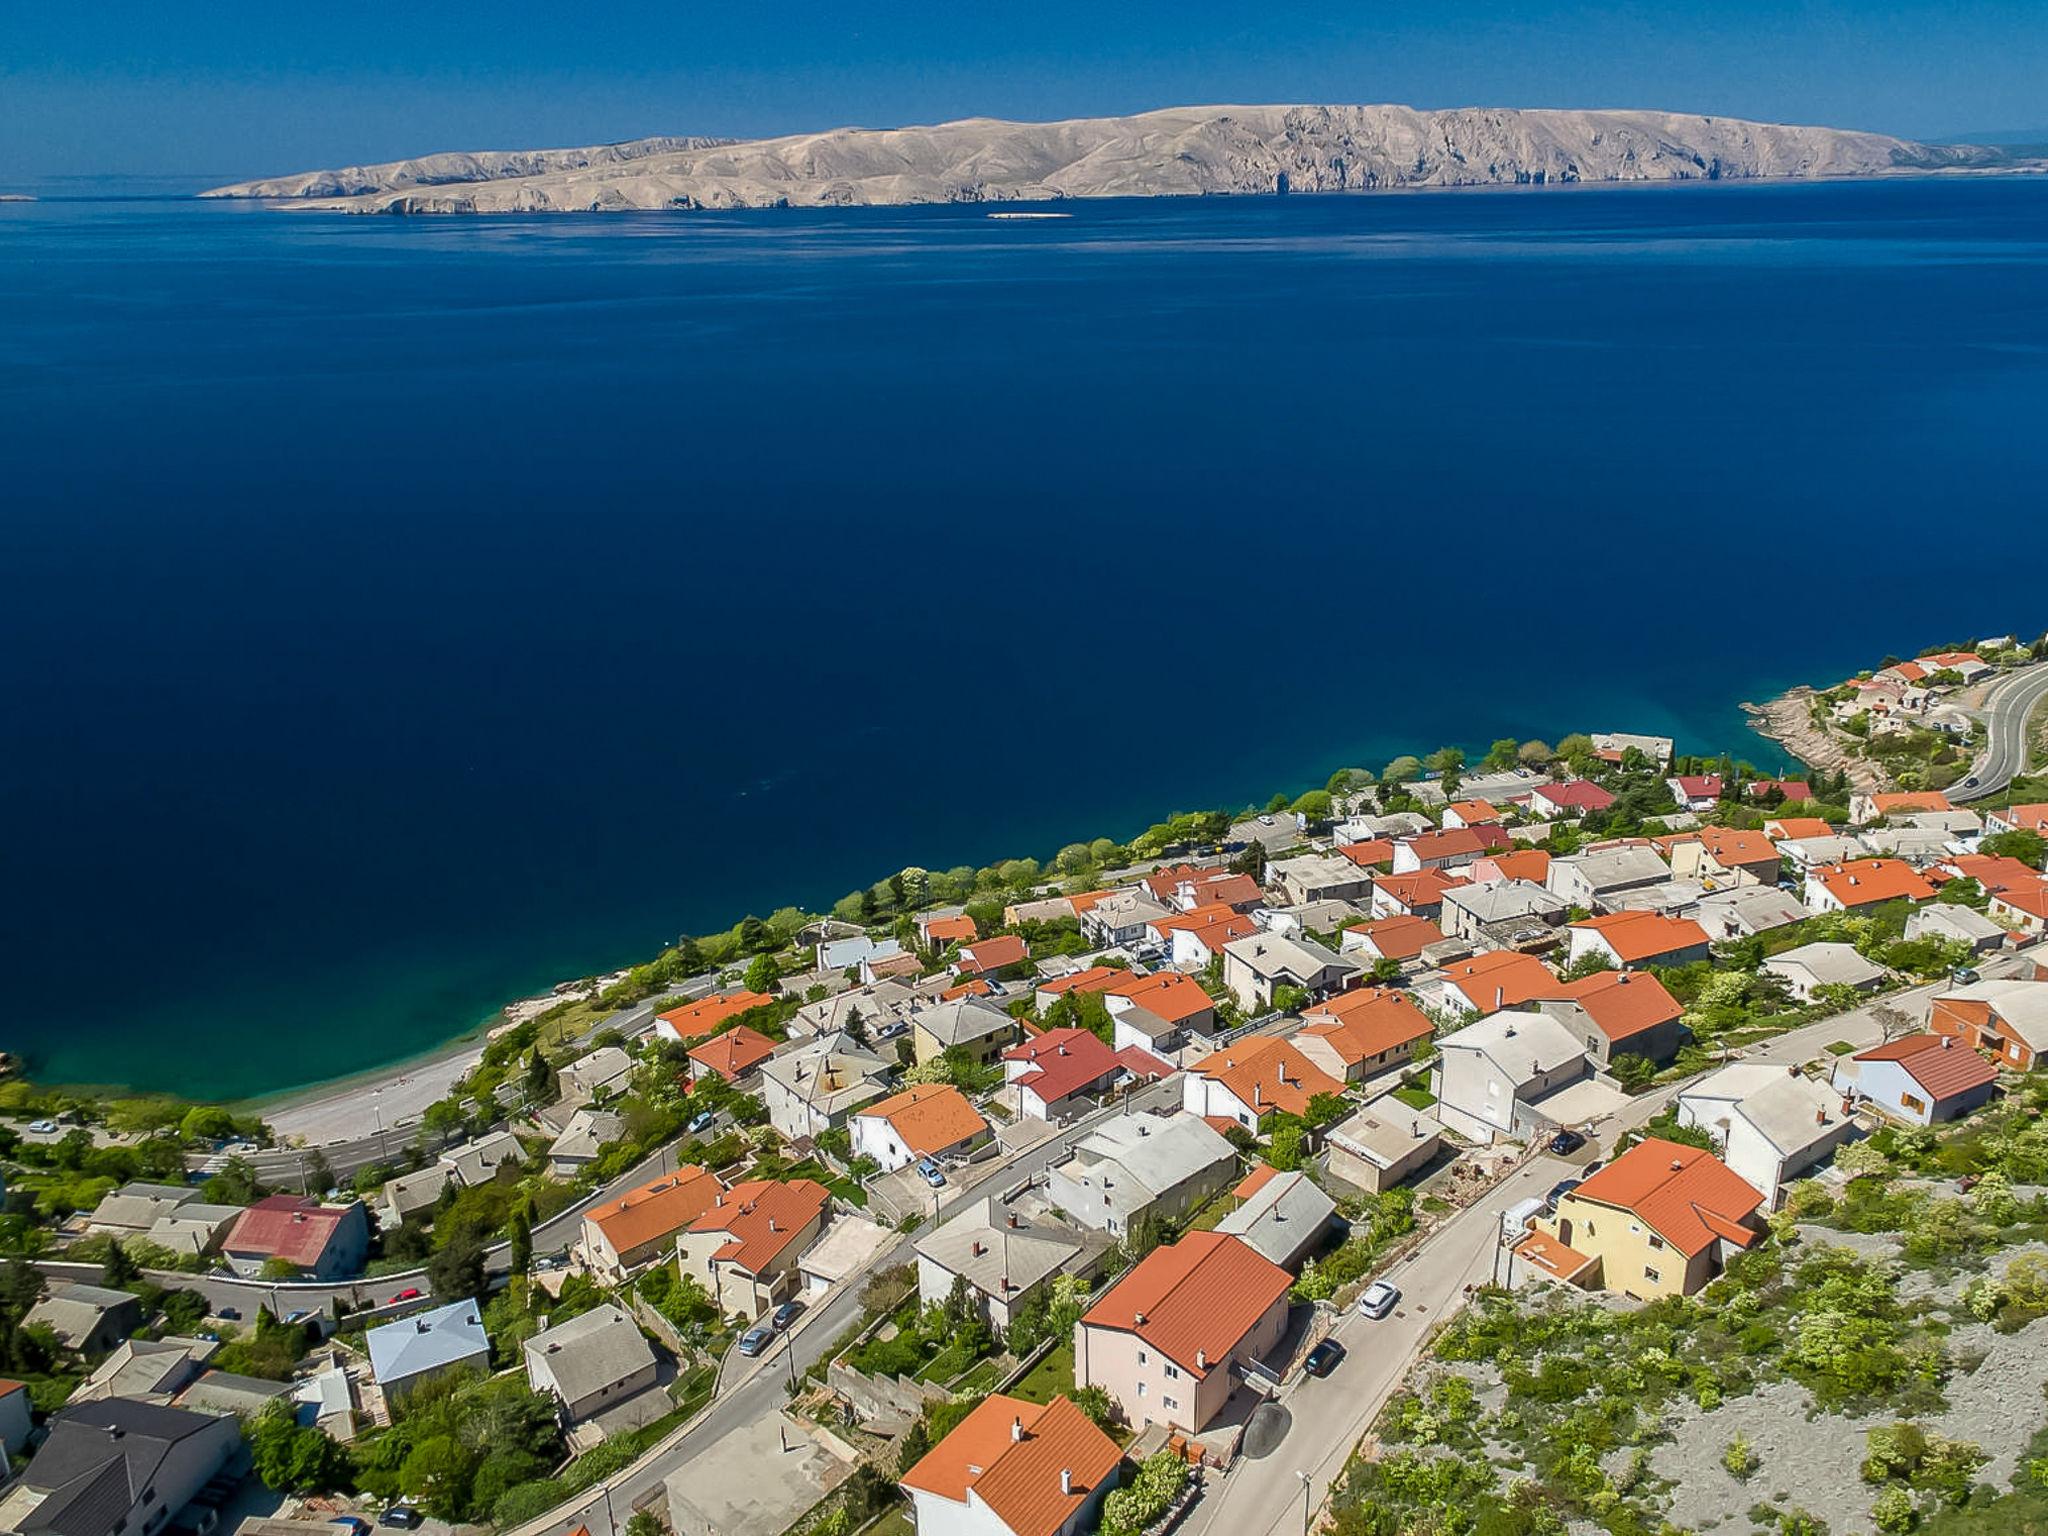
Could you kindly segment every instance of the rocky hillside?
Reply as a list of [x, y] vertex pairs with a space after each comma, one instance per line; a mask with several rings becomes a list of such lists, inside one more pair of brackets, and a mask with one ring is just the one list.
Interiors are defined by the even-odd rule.
[[295, 204], [369, 212], [464, 213], [1033, 201], [1083, 197], [1320, 192], [1409, 187], [1867, 176], [1903, 171], [1994, 168], [2002, 162], [1996, 150], [1920, 144], [1876, 134], [1652, 112], [1478, 109], [1425, 112], [1397, 106], [1182, 107], [1138, 115], [1033, 124], [986, 119], [886, 130], [847, 129], [761, 140], [651, 139], [587, 149], [435, 155], [391, 164], [312, 172], [221, 187], [208, 196], [285, 199]]

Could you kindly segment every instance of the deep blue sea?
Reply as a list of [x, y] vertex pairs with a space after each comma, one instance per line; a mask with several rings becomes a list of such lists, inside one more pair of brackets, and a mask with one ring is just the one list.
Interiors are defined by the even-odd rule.
[[2048, 181], [1960, 181], [1082, 204], [1063, 221], [993, 222], [975, 208], [399, 221], [159, 199], [0, 204], [0, 1038], [42, 1077], [242, 1096], [417, 1053], [542, 985], [642, 957], [673, 936], [788, 903], [822, 904], [907, 862], [949, 867], [1137, 830], [1171, 809], [1258, 798], [1413, 748], [1611, 726], [1774, 760], [1734, 705], [1942, 639], [2048, 620]]

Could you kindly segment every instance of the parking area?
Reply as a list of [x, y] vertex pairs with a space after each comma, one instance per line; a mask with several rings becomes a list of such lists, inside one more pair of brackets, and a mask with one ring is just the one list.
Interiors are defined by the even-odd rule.
[[773, 1412], [718, 1439], [713, 1453], [700, 1456], [666, 1479], [670, 1527], [677, 1532], [715, 1532], [719, 1536], [778, 1536], [849, 1473], [849, 1468], [828, 1452], [802, 1425], [780, 1413]]

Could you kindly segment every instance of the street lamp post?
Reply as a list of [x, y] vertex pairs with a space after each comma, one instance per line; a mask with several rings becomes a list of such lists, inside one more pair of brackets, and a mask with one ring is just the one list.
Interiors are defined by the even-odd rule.
[[1311, 1510], [1310, 1503], [1312, 1488], [1312, 1483], [1309, 1472], [1296, 1468], [1296, 1475], [1300, 1479], [1303, 1491], [1303, 1536], [1308, 1536], [1310, 1524]]

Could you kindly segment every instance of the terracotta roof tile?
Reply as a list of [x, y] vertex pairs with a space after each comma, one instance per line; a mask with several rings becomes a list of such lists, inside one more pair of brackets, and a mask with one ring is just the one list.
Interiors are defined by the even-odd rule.
[[1156, 1248], [1084, 1315], [1084, 1325], [1132, 1332], [1198, 1378], [1221, 1366], [1271, 1306], [1287, 1294], [1293, 1277], [1238, 1238], [1214, 1232], [1196, 1232], [1174, 1244]]
[[1983, 1056], [1950, 1036], [1917, 1033], [1856, 1054], [1856, 1061], [1895, 1061], [1938, 1102], [1996, 1081], [1997, 1071]]
[[1675, 918], [1644, 910], [1629, 910], [1618, 913], [1584, 920], [1569, 925], [1572, 930], [1597, 932], [1623, 965], [1637, 964], [1691, 949], [1705, 948], [1709, 942], [1707, 932], [1695, 921], [1688, 918]]
[[783, 1182], [759, 1178], [738, 1183], [718, 1196], [688, 1227], [694, 1233], [723, 1233], [729, 1240], [712, 1255], [718, 1262], [732, 1264], [750, 1275], [762, 1275], [788, 1247], [807, 1231], [831, 1203], [827, 1187], [808, 1178]]
[[717, 994], [660, 1014], [657, 1022], [667, 1024], [679, 1040], [686, 1044], [711, 1034], [726, 1020], [755, 1008], [771, 1004], [776, 1000], [770, 996], [742, 989], [727, 993]]
[[1605, 971], [1557, 986], [1554, 998], [1576, 1002], [1609, 1040], [1616, 1043], [1682, 1017], [1683, 1008], [1658, 978], [1648, 973]]
[[1122, 1459], [1119, 1447], [1066, 1397], [1057, 1397], [1044, 1406], [999, 1394], [986, 1398], [901, 1478], [904, 1487], [965, 1504], [970, 1490], [1013, 1536], [1056, 1536], [1111, 1477]]
[[1128, 972], [1116, 972], [1119, 979], [1112, 982], [1103, 990], [1126, 999], [1169, 1023], [1180, 1024], [1213, 1008], [1215, 1003], [1193, 978], [1177, 972], [1161, 972], [1141, 977]]
[[1013, 935], [998, 935], [985, 940], [978, 940], [960, 951], [960, 966], [964, 971], [983, 972], [998, 970], [1021, 962], [1029, 958], [1029, 950], [1023, 938]]
[[1402, 915], [1355, 924], [1346, 931], [1359, 933], [1369, 939], [1380, 957], [1401, 960], [1413, 958], [1430, 945], [1442, 942], [1445, 936], [1436, 921], [1412, 915]]
[[1758, 1235], [1744, 1224], [1763, 1202], [1760, 1193], [1708, 1151], [1649, 1137], [1586, 1179], [1573, 1193], [1575, 1197], [1632, 1211], [1648, 1226], [1690, 1258], [1719, 1238], [1746, 1246]]
[[1933, 895], [1933, 888], [1909, 864], [1897, 859], [1869, 858], [1820, 867], [1813, 875], [1829, 893], [1845, 907], [1873, 905], [1900, 899], [1923, 900]]
[[1555, 989], [1558, 984], [1555, 974], [1536, 957], [1515, 951], [1492, 950], [1445, 968], [1442, 975], [1483, 1013], [1517, 1007]]
[[724, 1191], [716, 1176], [700, 1168], [686, 1166], [591, 1208], [584, 1217], [602, 1232], [615, 1252], [623, 1253], [669, 1234], [683, 1230]]
[[1276, 1110], [1302, 1115], [1313, 1097], [1320, 1093], [1341, 1093], [1344, 1085], [1312, 1064], [1293, 1044], [1272, 1036], [1252, 1036], [1197, 1061], [1190, 1070], [1221, 1085], [1242, 1103], [1258, 1111]]
[[1428, 1018], [1404, 992], [1385, 988], [1357, 988], [1334, 996], [1308, 1010], [1302, 1035], [1326, 1040], [1348, 1067], [1431, 1034], [1433, 1026]]
[[859, 1117], [887, 1119], [910, 1152], [919, 1156], [932, 1156], [977, 1136], [987, 1129], [987, 1123], [964, 1095], [950, 1084], [920, 1084], [856, 1112]]
[[739, 1025], [691, 1048], [688, 1053], [691, 1059], [730, 1083], [773, 1055], [776, 1042], [748, 1026]]

